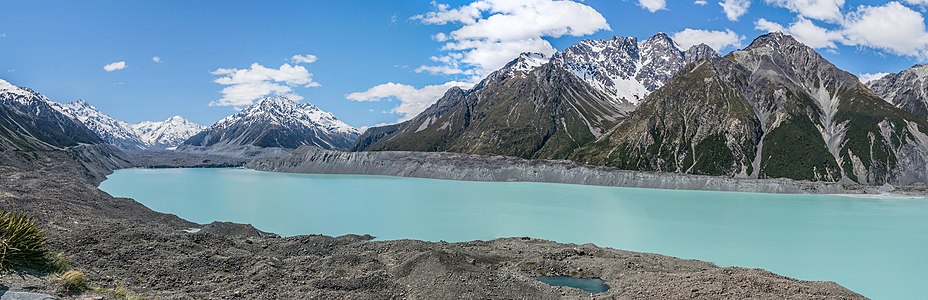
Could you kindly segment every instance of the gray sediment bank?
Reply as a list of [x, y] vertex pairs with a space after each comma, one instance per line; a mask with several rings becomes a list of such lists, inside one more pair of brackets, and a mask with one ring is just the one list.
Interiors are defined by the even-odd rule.
[[500, 156], [489, 156], [434, 152], [349, 152], [308, 147], [302, 147], [288, 156], [276, 158], [258, 158], [246, 164], [247, 168], [264, 171], [300, 173], [382, 175], [457, 180], [517, 182], [541, 182], [624, 187], [776, 193], [863, 194], [893, 193], [924, 195], [925, 186], [898, 188], [887, 186], [880, 187], [841, 183], [799, 181], [787, 179], [754, 179], [680, 174], [674, 173], [631, 171], [612, 168], [585, 165], [570, 161], [532, 160]]
[[[142, 163], [106, 149], [84, 148], [68, 157], [68, 153], [48, 153], [41, 159], [17, 162], [0, 160], [0, 210], [25, 214], [34, 218], [49, 238], [49, 250], [62, 252], [71, 262], [71, 267], [87, 274], [91, 286], [111, 289], [120, 286], [146, 299], [588, 299], [595, 297], [578, 289], [549, 286], [535, 279], [539, 275], [601, 278], [612, 288], [594, 298], [611, 299], [866, 299], [832, 282], [806, 281], [784, 277], [759, 269], [720, 267], [707, 262], [605, 248], [589, 244], [567, 244], [528, 238], [512, 238], [454, 243], [405, 240], [377, 241], [368, 235], [276, 237], [248, 225], [220, 222], [197, 224], [172, 215], [156, 212], [131, 199], [113, 197], [95, 187], [110, 168], [149, 165], [182, 167], [184, 163], [215, 163], [214, 158], [142, 156]], [[0, 290], [23, 291], [53, 294], [63, 299], [117, 299], [113, 295], [91, 291], [72, 293], [64, 292], [51, 274], [28, 272], [20, 274], [0, 273]]]

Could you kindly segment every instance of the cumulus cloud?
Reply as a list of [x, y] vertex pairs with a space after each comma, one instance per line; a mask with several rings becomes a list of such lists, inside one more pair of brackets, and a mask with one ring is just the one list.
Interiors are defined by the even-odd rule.
[[272, 95], [284, 95], [298, 101], [303, 98], [293, 93], [293, 87], [315, 87], [320, 85], [315, 82], [311, 73], [304, 66], [284, 64], [277, 68], [269, 68], [254, 62], [250, 67], [245, 69], [221, 68], [214, 70], [210, 74], [221, 76], [213, 81], [226, 87], [221, 91], [224, 97], [208, 104], [212, 106], [232, 106], [239, 107], [253, 104], [258, 99]]
[[695, 45], [703, 43], [720, 52], [729, 47], [737, 48], [740, 47], [745, 37], [737, 34], [729, 29], [722, 31], [703, 30], [686, 28], [685, 30], [673, 34], [672, 39], [685, 49]]
[[785, 27], [778, 23], [774, 22], [762, 18], [755, 21], [755, 29], [762, 31], [769, 32], [781, 32], [786, 33]]
[[695, 0], [694, 3], [695, 5], [704, 6], [707, 4], [707, 0]]
[[905, 0], [906, 3], [913, 5], [919, 5], [923, 6], [928, 5], [928, 0]]
[[306, 54], [308, 55], [293, 55], [290, 60], [294, 63], [299, 64], [304, 64], [302, 63], [308, 64], [313, 63], [317, 61], [317, 56], [310, 54]]
[[843, 31], [846, 37], [846, 44], [863, 46], [880, 49], [896, 54], [921, 58], [928, 58], [928, 33], [925, 26], [925, 20], [922, 14], [907, 7], [897, 2], [891, 2], [881, 6], [860, 6], [857, 11], [849, 14], [846, 19]]
[[724, 0], [719, 3], [723, 10], [727, 18], [731, 21], [736, 21], [743, 15], [747, 12], [751, 4], [751, 0]]
[[154, 62], [157, 63], [161, 63], [161, 61], [162, 61], [160, 56], [154, 56], [150, 59]]
[[639, 0], [639, 5], [643, 8], [653, 13], [654, 12], [661, 10], [666, 8], [666, 1], [664, 0]]
[[755, 28], [758, 30], [772, 32], [782, 32], [793, 36], [796, 40], [813, 48], [826, 48], [833, 49], [837, 48], [836, 42], [844, 41], [843, 34], [839, 31], [828, 30], [815, 24], [810, 20], [801, 16], [787, 28], [777, 23], [769, 21], [765, 19], [760, 19], [755, 22]]
[[845, 0], [766, 0], [767, 3], [772, 5], [786, 8], [791, 11], [798, 14], [803, 17], [833, 23], [838, 23], [842, 21], [843, 17], [841, 10], [845, 3]]
[[473, 86], [472, 83], [452, 81], [441, 84], [435, 85], [429, 85], [422, 88], [415, 88], [414, 86], [391, 82], [375, 86], [363, 92], [357, 92], [346, 95], [347, 99], [353, 101], [379, 101], [393, 99], [398, 99], [401, 103], [389, 112], [402, 115], [398, 122], [409, 120], [417, 115], [434, 103], [449, 89], [456, 86], [467, 89]]
[[123, 61], [117, 61], [103, 66], [103, 69], [107, 72], [111, 72], [121, 70], [126, 68], [127, 64]]
[[548, 37], [555, 38], [563, 36], [583, 36], [610, 28], [604, 17], [594, 9], [584, 4], [566, 0], [478, 0], [460, 7], [453, 8], [445, 4], [435, 4], [435, 11], [412, 17], [412, 19], [425, 24], [438, 25], [458, 25], [457, 29], [450, 32], [436, 34], [433, 39], [444, 43], [442, 50], [447, 53], [437, 59], [444, 67], [427, 66], [419, 71], [441, 74], [464, 74], [481, 77], [501, 67], [523, 52], [537, 52], [549, 55], [557, 51], [543, 38]]
[[891, 73], [880, 72], [878, 73], [863, 73], [858, 76], [861, 82], [863, 83], [867, 83], [871, 81], [880, 79], [890, 74]]

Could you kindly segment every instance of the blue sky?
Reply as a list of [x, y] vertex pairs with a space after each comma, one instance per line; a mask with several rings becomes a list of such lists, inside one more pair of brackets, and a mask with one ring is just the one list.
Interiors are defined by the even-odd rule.
[[[656, 0], [590, 0], [564, 5], [555, 0], [507, 0], [506, 5], [522, 4], [517, 8], [502, 8], [503, 4], [462, 1], [260, 1], [4, 1], [0, 15], [0, 79], [30, 87], [61, 103], [82, 98], [114, 117], [130, 122], [162, 119], [178, 114], [206, 126], [233, 112], [262, 86], [301, 97], [356, 127], [395, 122], [426, 106], [449, 85], [472, 83], [513, 51], [564, 48], [582, 39], [605, 39], [615, 35], [645, 38], [662, 31], [682, 39], [708, 42], [724, 53], [749, 44], [754, 37], [775, 29], [804, 37], [799, 40], [819, 46], [819, 52], [839, 67], [856, 74], [900, 71], [928, 58], [928, 37], [924, 26], [925, 0], [883, 1], [821, 0], [726, 0], [722, 1]], [[464, 38], [461, 29], [482, 22], [498, 14], [506, 15], [520, 26], [466, 30], [473, 34]], [[497, 43], [508, 50], [502, 53], [485, 44], [451, 51], [441, 49], [448, 44], [471, 42], [504, 33], [509, 34]], [[453, 19], [457, 8], [479, 8], [471, 19]], [[125, 68], [108, 72], [102, 67], [115, 62], [125, 62]], [[293, 55], [314, 55], [312, 63], [293, 61]], [[274, 79], [258, 82], [250, 81], [255, 74], [271, 74]], [[229, 106], [216, 106], [224, 96], [239, 104]], [[430, 73], [420, 66], [443, 67], [444, 73]], [[224, 94], [222, 89], [231, 87], [245, 94]], [[732, 7], [749, 5], [746, 10], [724, 9], [720, 2]], [[268, 69], [259, 71], [250, 67], [256, 63]], [[690, 28], [689, 35], [674, 35]], [[531, 45], [515, 42], [529, 39]], [[216, 83], [226, 77], [226, 84]]]

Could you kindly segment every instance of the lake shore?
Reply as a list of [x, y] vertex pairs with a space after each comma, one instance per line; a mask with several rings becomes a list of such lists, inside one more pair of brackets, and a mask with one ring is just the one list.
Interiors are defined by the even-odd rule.
[[630, 171], [613, 168], [585, 165], [570, 161], [528, 160], [512, 157], [473, 155], [453, 153], [388, 151], [382, 152], [349, 152], [308, 147], [301, 147], [288, 156], [255, 159], [245, 164], [246, 168], [264, 171], [298, 173], [379, 175], [475, 181], [532, 182], [560, 183], [605, 186], [668, 189], [797, 194], [826, 194], [875, 195], [891, 193], [899, 195], [922, 197], [928, 195], [928, 186], [922, 185], [900, 187], [884, 186], [870, 186], [848, 183], [813, 182], [784, 179], [761, 179], [737, 178], [657, 172]]
[[[110, 288], [121, 286], [149, 299], [290, 299], [294, 298], [409, 299], [502, 299], [519, 298], [544, 299], [582, 299], [590, 295], [576, 289], [548, 286], [533, 278], [538, 275], [567, 275], [602, 278], [612, 289], [598, 296], [631, 299], [716, 299], [721, 298], [790, 299], [860, 299], [864, 298], [832, 282], [803, 281], [777, 275], [763, 270], [731, 267], [722, 268], [706, 262], [583, 245], [565, 244], [528, 238], [514, 238], [456, 243], [414, 241], [410, 240], [372, 241], [370, 236], [354, 235], [335, 237], [312, 235], [281, 238], [246, 225], [228, 223], [196, 224], [171, 215], [155, 212], [131, 199], [112, 197], [96, 188], [107, 167], [91, 171], [59, 156], [28, 166], [8, 166], [1, 168], [4, 180], [0, 181], [0, 210], [26, 213], [35, 218], [50, 239], [50, 249], [65, 252], [73, 267], [87, 273], [93, 285]], [[57, 293], [57, 283], [46, 274], [15, 275], [7, 274], [0, 277], [7, 289]], [[94, 293], [60, 294], [63, 299], [81, 299]], [[117, 167], [130, 167], [138, 165], [124, 164]]]

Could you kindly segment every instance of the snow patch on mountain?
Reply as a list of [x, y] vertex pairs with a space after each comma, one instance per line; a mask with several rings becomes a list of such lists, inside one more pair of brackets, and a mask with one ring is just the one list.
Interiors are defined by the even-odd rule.
[[105, 143], [111, 144], [124, 149], [133, 150], [138, 150], [145, 149], [146, 145], [139, 138], [128, 123], [118, 120], [103, 113], [93, 106], [88, 103], [84, 100], [78, 100], [70, 103], [64, 104], [49, 101], [50, 105], [61, 113], [80, 122], [97, 134]]
[[177, 146], [190, 137], [202, 131], [205, 127], [185, 119], [180, 116], [173, 116], [163, 121], [144, 121], [131, 125], [131, 127], [141, 140], [150, 148], [162, 148], [169, 149]]
[[660, 33], [640, 43], [635, 37], [615, 37], [609, 40], [585, 40], [553, 55], [552, 61], [564, 67], [596, 89], [611, 96], [616, 105], [628, 104], [637, 105], [646, 96], [664, 85], [689, 63], [702, 59], [717, 57], [717, 53], [702, 45], [693, 46], [690, 50], [684, 51], [666, 34]]

